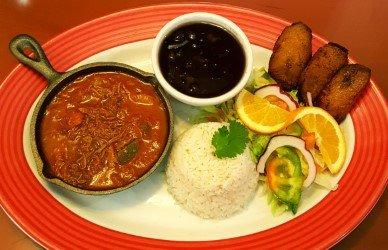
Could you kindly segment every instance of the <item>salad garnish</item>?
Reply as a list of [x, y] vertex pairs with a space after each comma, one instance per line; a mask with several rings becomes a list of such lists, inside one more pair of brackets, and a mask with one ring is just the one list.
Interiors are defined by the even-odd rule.
[[[220, 158], [233, 157], [243, 152], [247, 143], [253, 159], [257, 164], [257, 169], [261, 174], [259, 180], [265, 182], [268, 203], [274, 215], [279, 215], [286, 211], [290, 211], [295, 214], [299, 206], [302, 191], [310, 186], [313, 182], [330, 190], [335, 190], [338, 185], [331, 180], [332, 171], [326, 171], [330, 165], [327, 161], [327, 152], [321, 150], [325, 138], [321, 131], [315, 131], [311, 130], [312, 123], [307, 126], [307, 118], [320, 115], [319, 119], [329, 119], [332, 126], [339, 131], [338, 124], [334, 122], [328, 113], [316, 107], [305, 107], [303, 103], [298, 103], [298, 90], [286, 92], [281, 89], [269, 75], [265, 69], [254, 67], [250, 81], [242, 92], [250, 98], [261, 98], [260, 102], [277, 106], [274, 110], [280, 110], [289, 116], [286, 123], [275, 130], [271, 129], [261, 131], [253, 130], [245, 123], [245, 116], [240, 118], [236, 103], [237, 97], [218, 105], [201, 108], [195, 117], [189, 121], [196, 123], [213, 121], [220, 122], [229, 122], [229, 131], [227, 125], [220, 128], [214, 135], [212, 143], [215, 148], [215, 155]], [[338, 134], [339, 140], [343, 140], [343, 135]], [[268, 112], [267, 118], [272, 115]]]

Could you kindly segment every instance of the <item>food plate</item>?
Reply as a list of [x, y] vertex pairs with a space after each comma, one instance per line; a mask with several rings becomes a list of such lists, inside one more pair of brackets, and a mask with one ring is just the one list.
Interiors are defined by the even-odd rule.
[[[165, 194], [161, 172], [155, 173], [143, 183], [135, 188], [110, 196], [99, 198], [77, 195], [47, 184], [38, 178], [29, 153], [28, 130], [29, 113], [46, 85], [43, 79], [24, 67], [18, 66], [7, 78], [1, 87], [0, 128], [0, 179], [1, 205], [10, 217], [29, 235], [40, 244], [46, 247], [77, 247], [92, 248], [98, 247], [123, 248], [220, 247], [225, 248], [248, 247], [328, 247], [336, 243], [358, 225], [372, 208], [385, 188], [388, 174], [386, 169], [387, 149], [387, 139], [376, 133], [387, 129], [388, 109], [384, 98], [373, 82], [351, 112], [351, 117], [345, 121], [345, 132], [354, 133], [355, 142], [353, 156], [340, 182], [337, 190], [304, 205], [295, 218], [258, 218], [261, 211], [255, 202], [261, 197], [255, 199], [247, 210], [223, 222], [196, 219], [173, 204], [173, 200]], [[153, 6], [125, 11], [98, 19], [75, 28], [53, 39], [43, 47], [55, 68], [62, 71], [93, 61], [118, 61], [149, 70], [151, 40], [165, 23], [177, 16], [187, 12], [204, 11], [223, 15], [238, 24], [247, 35], [254, 47], [255, 65], [266, 66], [273, 44], [283, 28], [290, 23], [266, 14], [230, 6], [219, 5], [186, 4]], [[326, 40], [314, 35], [313, 50], [324, 44]], [[185, 110], [185, 106], [175, 103], [175, 108], [178, 115]], [[195, 231], [188, 231], [190, 227]]]

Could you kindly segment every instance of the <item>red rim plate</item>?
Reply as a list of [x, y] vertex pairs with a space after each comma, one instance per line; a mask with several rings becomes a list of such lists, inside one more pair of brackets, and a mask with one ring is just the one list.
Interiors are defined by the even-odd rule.
[[[249, 247], [280, 248], [313, 247], [324, 248], [332, 246], [355, 228], [371, 210], [386, 187], [388, 172], [386, 161], [388, 157], [388, 137], [375, 132], [388, 129], [388, 108], [385, 100], [373, 81], [351, 112], [355, 128], [356, 142], [352, 160], [336, 191], [332, 192], [310, 210], [294, 219], [277, 227], [246, 236], [223, 240], [200, 242], [183, 242], [160, 240], [135, 236], [111, 230], [92, 223], [72, 212], [57, 201], [43, 188], [33, 174], [28, 165], [23, 152], [23, 129], [27, 114], [33, 103], [46, 86], [44, 79], [19, 64], [5, 80], [0, 88], [0, 204], [9, 216], [29, 235], [42, 246], [50, 248], [168, 248], [194, 248], [201, 247], [238, 248]], [[80, 61], [94, 54], [116, 46], [155, 37], [158, 31], [166, 22], [179, 15], [190, 12], [199, 11], [211, 12], [225, 16], [239, 25], [247, 35], [252, 44], [271, 49], [281, 30], [290, 23], [264, 13], [226, 5], [204, 4], [168, 4], [128, 10], [100, 18], [74, 28], [56, 37], [43, 46], [49, 59], [57, 70], [64, 71]], [[325, 39], [314, 34], [313, 50], [326, 43]]]

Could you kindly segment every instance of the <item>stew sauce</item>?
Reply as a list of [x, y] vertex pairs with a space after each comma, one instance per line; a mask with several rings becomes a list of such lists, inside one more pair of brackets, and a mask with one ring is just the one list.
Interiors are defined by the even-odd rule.
[[148, 171], [160, 157], [166, 145], [168, 134], [168, 119], [166, 107], [152, 86], [126, 74], [114, 72], [100, 72], [78, 78], [59, 92], [47, 107], [42, 120], [40, 131], [40, 144], [49, 167], [45, 171], [45, 176], [58, 178], [75, 187], [90, 190], [107, 190], [125, 186], [136, 180]]

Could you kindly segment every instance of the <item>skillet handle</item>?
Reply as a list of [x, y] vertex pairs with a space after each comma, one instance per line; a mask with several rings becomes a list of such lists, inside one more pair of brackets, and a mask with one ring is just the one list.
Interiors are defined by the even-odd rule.
[[[35, 70], [44, 76], [48, 80], [49, 84], [53, 82], [62, 75], [54, 69], [47, 58], [42, 48], [38, 42], [32, 37], [28, 35], [22, 34], [13, 38], [9, 44], [9, 48], [11, 52], [18, 60], [18, 61]], [[31, 58], [26, 54], [25, 49], [27, 49], [33, 52], [33, 57]]]

